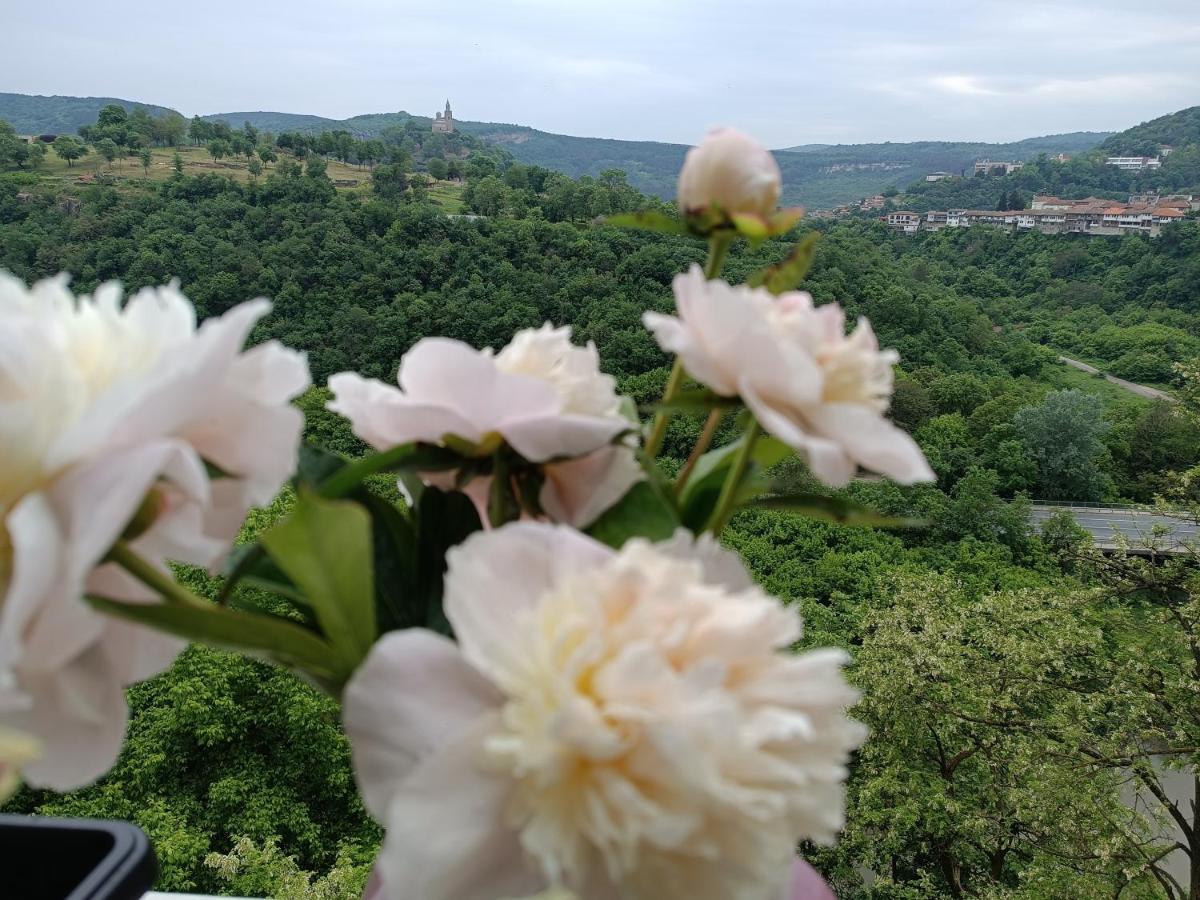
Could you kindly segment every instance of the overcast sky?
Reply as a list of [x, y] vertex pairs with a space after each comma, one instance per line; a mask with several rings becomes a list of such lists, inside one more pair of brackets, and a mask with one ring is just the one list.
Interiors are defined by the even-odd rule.
[[1116, 130], [1200, 102], [1200, 0], [822, 0], [472, 0], [404, 2], [400, 0], [123, 0], [115, 4], [76, 0], [0, 0], [0, 90], [26, 93], [112, 96], [170, 106], [187, 114], [272, 109], [341, 118], [361, 113], [404, 110], [429, 116], [449, 97], [459, 118], [524, 124], [565, 134], [694, 143], [711, 124], [736, 124], [775, 148], [802, 143], [934, 139], [1006, 140], [1073, 130]]

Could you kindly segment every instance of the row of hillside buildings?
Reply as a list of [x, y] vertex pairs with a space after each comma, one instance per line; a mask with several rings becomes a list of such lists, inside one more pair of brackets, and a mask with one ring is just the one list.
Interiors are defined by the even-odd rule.
[[1127, 203], [1104, 199], [1065, 200], [1047, 195], [1036, 195], [1029, 210], [962, 210], [930, 211], [923, 214], [902, 210], [888, 213], [880, 217], [889, 227], [908, 233], [926, 230], [983, 225], [1005, 228], [1012, 231], [1036, 230], [1048, 234], [1118, 235], [1136, 233], [1158, 236], [1162, 225], [1181, 220], [1191, 211], [1200, 209], [1200, 198], [1188, 195], [1133, 194]]

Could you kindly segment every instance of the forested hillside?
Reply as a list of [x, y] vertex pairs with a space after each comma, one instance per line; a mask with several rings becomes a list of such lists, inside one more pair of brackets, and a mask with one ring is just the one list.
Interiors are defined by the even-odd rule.
[[[931, 142], [800, 146], [774, 152], [784, 176], [784, 203], [824, 209], [907, 183], [930, 172], [941, 170], [959, 173], [979, 158], [1030, 159], [1040, 153], [1078, 152], [1092, 148], [1107, 136], [1102, 133], [1076, 133], [1035, 138], [1009, 144], [991, 144], [979, 142]], [[674, 179], [687, 149], [685, 145], [637, 141], [625, 141], [557, 135], [517, 126], [465, 122], [463, 128], [505, 148], [520, 162], [542, 166], [577, 177], [581, 175], [598, 176], [603, 170], [616, 168], [627, 172], [631, 183], [640, 190], [666, 199], [674, 195]]]
[[1159, 117], [1110, 136], [1100, 146], [1101, 150], [1116, 155], [1140, 155], [1157, 156], [1164, 147], [1177, 147], [1187, 144], [1200, 144], [1200, 106], [1194, 106], [1174, 113]]
[[81, 127], [95, 122], [101, 109], [108, 105], [117, 105], [130, 112], [139, 107], [145, 109], [150, 115], [161, 116], [174, 111], [169, 108], [141, 102], [104, 97], [42, 96], [0, 92], [0, 118], [9, 122], [18, 133], [25, 134], [73, 134]]
[[[930, 183], [918, 180], [892, 201], [899, 206], [921, 212], [931, 209], [995, 209], [1003, 196], [1016, 197], [1027, 206], [1034, 194], [1045, 193], [1069, 199], [1097, 196], [1125, 200], [1130, 193], [1146, 191], [1200, 193], [1200, 107], [1192, 107], [1112, 135], [1091, 152], [1081, 152], [1066, 160], [1052, 159], [1048, 153], [1041, 153], [1017, 171], [1003, 176], [958, 177]], [[1123, 170], [1105, 163], [1109, 155], [1159, 156], [1164, 146], [1172, 148], [1170, 154], [1161, 156], [1161, 168], [1138, 171]]]
[[[803, 848], [845, 898], [1162, 896], [1149, 861], [1163, 847], [1154, 824], [1129, 814], [1122, 801], [1129, 760], [1151, 745], [1185, 762], [1200, 730], [1200, 698], [1190, 674], [1196, 636], [1173, 613], [1199, 596], [1194, 568], [1095, 558], [1070, 520], [1057, 520], [1041, 535], [1028, 524], [1028, 498], [1152, 502], [1157, 494], [1194, 502], [1197, 483], [1180, 476], [1200, 463], [1200, 423], [1183, 404], [1151, 403], [1056, 363], [1067, 350], [1130, 376], [1181, 387], [1171, 364], [1200, 357], [1200, 222], [1173, 224], [1158, 238], [1085, 239], [973, 229], [904, 236], [871, 221], [824, 222], [806, 290], [871, 319], [883, 343], [902, 355], [891, 416], [917, 437], [939, 480], [913, 489], [863, 480], [839, 495], [920, 527], [874, 530], [762, 510], [741, 514], [729, 535], [765, 588], [803, 608], [807, 644], [844, 646], [866, 698], [855, 712], [873, 731], [851, 775], [848, 827], [836, 849]], [[202, 316], [218, 315], [251, 295], [272, 297], [275, 310], [254, 333], [307, 351], [316, 384], [344, 368], [391, 380], [400, 356], [422, 336], [442, 335], [497, 348], [521, 327], [570, 323], [577, 341], [593, 341], [622, 390], [648, 406], [660, 397], [668, 362], [640, 321], [645, 309], [671, 310], [670, 278], [706, 251], [691, 238], [630, 232], [596, 223], [597, 216], [652, 204], [615, 171], [577, 179], [515, 161], [468, 132], [450, 154], [417, 124], [397, 129], [399, 153], [378, 164], [371, 191], [337, 191], [323, 159], [352, 145], [333, 135], [295, 142], [260, 176], [242, 182], [214, 173], [62, 187], [29, 170], [0, 174], [0, 266], [30, 280], [69, 270], [81, 291], [116, 277], [132, 288], [178, 278]], [[132, 690], [131, 738], [116, 768], [98, 784], [66, 796], [26, 791], [13, 800], [15, 810], [134, 819], [151, 835], [159, 854], [164, 889], [292, 898], [320, 880], [325, 897], [356, 897], [380, 834], [357, 800], [334, 705], [280, 672], [215, 651], [193, 648], [166, 674]], [[481, 218], [446, 216], [411, 170], [458, 158], [463, 203]], [[316, 387], [302, 398], [310, 438], [351, 456], [362, 449]], [[795, 232], [755, 248], [737, 247], [726, 268], [733, 282], [788, 253]], [[680, 415], [670, 425], [664, 465], [679, 466], [700, 418]], [[801, 466], [773, 472], [781, 492], [817, 489]], [[246, 539], [277, 518], [292, 502], [288, 491], [249, 522]]]
[[[791, 147], [775, 153], [784, 175], [784, 203], [824, 209], [906, 184], [935, 170], [959, 173], [981, 158], [1028, 160], [1039, 154], [1079, 153], [1095, 147], [1109, 135], [1101, 132], [1081, 132], [1039, 137], [1008, 143], [926, 141], [922, 142], [836, 145], [814, 144]], [[504, 148], [515, 160], [577, 177], [586, 175], [597, 177], [606, 170], [621, 169], [636, 189], [665, 199], [674, 196], [674, 180], [688, 145], [560, 135], [522, 125], [456, 120], [457, 129]], [[235, 130], [247, 123], [259, 132], [291, 132], [316, 136], [323, 132], [345, 131], [359, 139], [380, 138], [388, 131], [410, 126], [429, 129], [431, 118], [405, 112], [366, 114], [339, 120], [310, 115], [262, 111], [215, 113], [201, 117], [204, 121], [224, 123]], [[74, 98], [46, 98], [0, 94], [0, 117], [11, 121], [18, 132], [73, 130], [94, 120], [104, 102]], [[70, 120], [72, 127], [49, 127], [54, 123]], [[132, 109], [130, 101], [110, 101]], [[5, 114], [10, 105], [18, 119]]]

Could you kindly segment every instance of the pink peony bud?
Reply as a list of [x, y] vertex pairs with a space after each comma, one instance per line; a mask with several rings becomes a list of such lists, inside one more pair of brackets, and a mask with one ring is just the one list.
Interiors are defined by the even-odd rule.
[[700, 145], [688, 151], [679, 177], [677, 198], [680, 209], [684, 214], [696, 212], [717, 204], [726, 214], [749, 213], [768, 215], [776, 210], [781, 192], [781, 172], [771, 152], [743, 133], [731, 128], [714, 128]]

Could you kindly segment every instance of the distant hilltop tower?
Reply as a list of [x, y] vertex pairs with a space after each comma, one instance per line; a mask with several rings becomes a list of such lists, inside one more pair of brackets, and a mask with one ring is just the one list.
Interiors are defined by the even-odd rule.
[[432, 133], [451, 133], [455, 130], [454, 125], [453, 116], [449, 100], [447, 99], [444, 112], [436, 113], [432, 125]]

